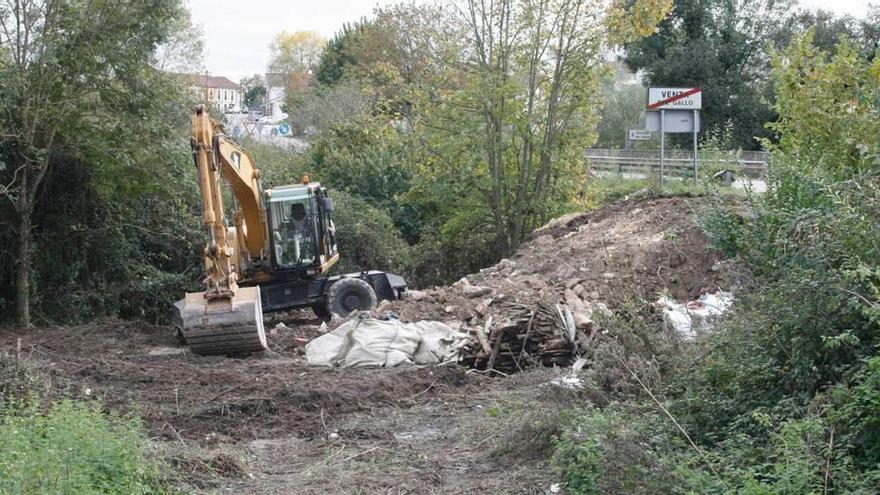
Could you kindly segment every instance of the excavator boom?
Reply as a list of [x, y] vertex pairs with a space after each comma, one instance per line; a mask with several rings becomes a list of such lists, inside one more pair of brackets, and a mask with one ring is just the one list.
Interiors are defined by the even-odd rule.
[[[218, 125], [211, 120], [206, 109], [200, 105], [192, 116], [192, 149], [197, 168], [203, 208], [203, 221], [208, 237], [204, 253], [206, 291], [188, 294], [175, 304], [175, 324], [193, 351], [198, 354], [243, 354], [264, 350], [266, 346], [260, 291], [258, 287], [239, 287], [244, 266], [251, 272], [258, 271], [261, 262], [268, 252], [268, 232], [265, 208], [262, 203], [259, 171], [246, 151], [224, 137]], [[241, 210], [234, 215], [235, 227], [229, 227], [225, 218], [222, 183], [228, 184]]]

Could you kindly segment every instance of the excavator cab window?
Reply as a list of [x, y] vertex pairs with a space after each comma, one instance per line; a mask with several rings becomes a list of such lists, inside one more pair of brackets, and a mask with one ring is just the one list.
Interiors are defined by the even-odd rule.
[[276, 264], [282, 269], [293, 268], [302, 268], [314, 265], [317, 255], [314, 226], [311, 215], [313, 198], [304, 198], [270, 203], [270, 215]]

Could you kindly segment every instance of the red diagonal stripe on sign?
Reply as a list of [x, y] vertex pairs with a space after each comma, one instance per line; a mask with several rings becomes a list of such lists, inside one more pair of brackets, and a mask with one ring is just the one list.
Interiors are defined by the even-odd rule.
[[694, 88], [689, 90], [672, 97], [654, 103], [648, 106], [649, 109], [655, 109], [661, 106], [663, 106], [685, 98], [687, 97], [701, 92], [701, 88]]

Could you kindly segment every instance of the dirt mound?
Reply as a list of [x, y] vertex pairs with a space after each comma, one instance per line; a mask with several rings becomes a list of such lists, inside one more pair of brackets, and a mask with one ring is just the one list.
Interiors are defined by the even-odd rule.
[[463, 322], [468, 325], [481, 325], [490, 315], [498, 319], [503, 303], [534, 304], [539, 301], [549, 304], [564, 303], [575, 313], [591, 314], [615, 309], [626, 299], [635, 298], [643, 302], [656, 300], [662, 292], [678, 300], [694, 299], [704, 292], [732, 286], [733, 281], [719, 255], [708, 247], [708, 239], [694, 219], [706, 202], [701, 198], [673, 197], [622, 201], [592, 212], [572, 214], [557, 218], [534, 232], [528, 241], [510, 258], [463, 279], [449, 287], [437, 287], [424, 291], [413, 291], [406, 300], [381, 305], [377, 312], [392, 310], [404, 320], [432, 319]]

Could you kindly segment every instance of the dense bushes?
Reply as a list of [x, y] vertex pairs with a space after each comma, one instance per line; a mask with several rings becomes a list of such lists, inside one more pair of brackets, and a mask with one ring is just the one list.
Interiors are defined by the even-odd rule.
[[368, 270], [401, 271], [406, 274], [410, 267], [410, 248], [401, 237], [387, 213], [374, 207], [359, 197], [340, 191], [331, 191], [336, 207], [333, 220], [337, 230], [338, 247], [341, 253], [340, 263], [336, 271], [340, 273]]

